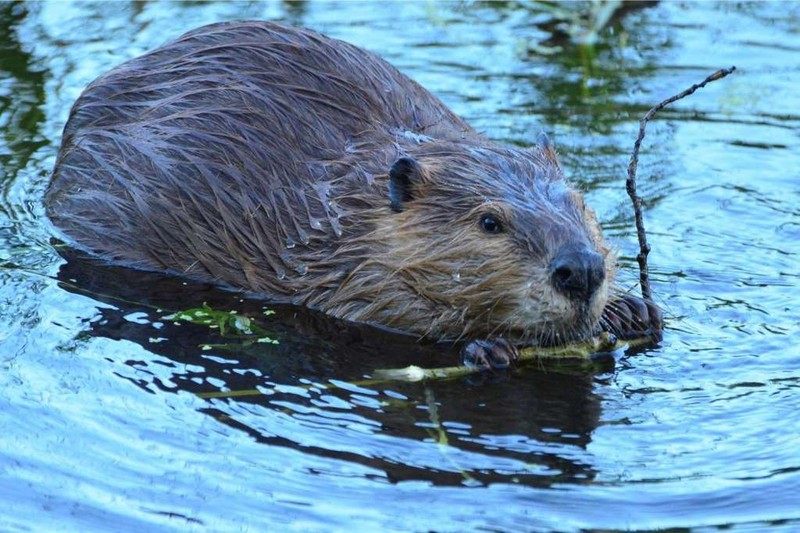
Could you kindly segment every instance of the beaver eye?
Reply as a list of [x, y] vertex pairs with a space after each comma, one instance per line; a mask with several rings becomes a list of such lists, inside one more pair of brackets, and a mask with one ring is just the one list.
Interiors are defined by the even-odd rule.
[[480, 225], [483, 231], [489, 234], [497, 234], [502, 232], [503, 230], [502, 224], [496, 216], [489, 214], [481, 216]]

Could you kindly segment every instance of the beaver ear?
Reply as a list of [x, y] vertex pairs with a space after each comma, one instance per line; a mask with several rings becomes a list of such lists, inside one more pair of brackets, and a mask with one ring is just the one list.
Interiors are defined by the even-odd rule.
[[554, 164], [558, 168], [560, 168], [560, 164], [553, 144], [545, 132], [541, 132], [537, 137], [537, 144], [544, 158]]
[[396, 212], [402, 212], [405, 203], [415, 199], [415, 190], [421, 179], [422, 169], [418, 162], [412, 158], [404, 157], [397, 160], [390, 169], [389, 176], [389, 193], [392, 210]]

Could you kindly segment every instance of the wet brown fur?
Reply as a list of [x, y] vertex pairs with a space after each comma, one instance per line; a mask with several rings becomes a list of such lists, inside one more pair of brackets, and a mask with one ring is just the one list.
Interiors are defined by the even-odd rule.
[[[565, 180], [550, 145], [523, 150], [494, 143], [477, 133], [426, 90], [371, 53], [313, 32], [260, 21], [208, 25], [120, 66], [93, 82], [74, 105], [45, 202], [49, 217], [73, 243], [109, 260], [145, 269], [168, 271], [316, 308], [349, 320], [376, 323], [437, 339], [498, 335], [547, 343], [587, 336], [597, 327], [614, 276], [614, 258], [603, 241], [595, 217]], [[589, 302], [573, 303], [552, 288], [548, 266], [561, 246], [569, 242], [584, 244], [605, 256], [606, 276], [602, 287]], [[411, 198], [398, 213], [389, 206], [388, 171], [399, 157], [412, 157], [420, 167]], [[488, 212], [502, 222], [504, 232], [487, 235], [479, 221]]]

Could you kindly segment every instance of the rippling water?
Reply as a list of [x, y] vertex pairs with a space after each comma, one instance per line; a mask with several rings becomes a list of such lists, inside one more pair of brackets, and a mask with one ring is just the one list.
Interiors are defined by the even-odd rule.
[[[626, 11], [602, 32], [593, 53], [574, 45], [567, 25], [537, 4], [359, 3], [59, 3], [0, 4], [0, 324], [0, 493], [0, 529], [421, 530], [645, 529], [713, 526], [800, 529], [800, 351], [797, 347], [800, 243], [800, 3], [664, 3]], [[269, 306], [206, 287], [110, 267], [53, 248], [41, 201], [69, 107], [88, 81], [115, 65], [205, 22], [257, 17], [307, 26], [376, 51], [440, 96], [449, 106], [493, 138], [524, 145], [545, 129], [556, 142], [569, 175], [583, 187], [631, 272], [636, 248], [624, 185], [625, 170], [640, 116], [652, 105], [722, 67], [736, 64], [738, 72], [663, 111], [649, 127], [640, 164], [640, 193], [646, 199], [655, 290], [669, 317], [663, 344], [603, 365], [550, 368], [525, 367], [491, 380], [468, 379], [426, 384], [375, 383], [365, 378], [376, 368], [426, 362], [432, 366], [452, 364], [451, 351], [294, 309]], [[169, 318], [174, 310], [204, 306], [236, 310], [278, 343], [249, 343], [236, 335], [233, 321], [222, 331]]]

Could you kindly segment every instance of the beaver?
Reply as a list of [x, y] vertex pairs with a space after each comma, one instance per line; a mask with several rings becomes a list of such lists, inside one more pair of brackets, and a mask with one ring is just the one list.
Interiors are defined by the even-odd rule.
[[469, 353], [498, 367], [513, 359], [516, 344], [555, 344], [586, 338], [602, 327], [622, 336], [656, 335], [660, 330], [659, 310], [633, 297], [614, 294], [615, 259], [582, 195], [566, 181], [552, 143], [543, 134], [535, 146], [523, 149], [490, 141], [446, 107], [439, 99], [375, 54], [312, 31], [268, 22], [248, 21], [213, 24], [196, 29], [99, 77], [84, 90], [70, 112], [45, 201], [47, 215], [70, 244], [115, 263], [141, 269], [167, 272], [320, 310], [346, 320], [371, 323], [436, 340], [473, 340]]

